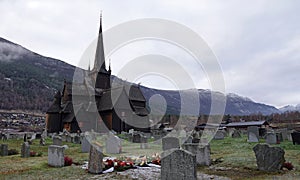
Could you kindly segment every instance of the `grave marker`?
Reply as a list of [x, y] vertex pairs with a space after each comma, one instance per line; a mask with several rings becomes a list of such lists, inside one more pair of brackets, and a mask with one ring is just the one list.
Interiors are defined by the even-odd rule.
[[197, 179], [196, 168], [197, 168], [196, 157], [195, 155], [185, 150], [176, 149], [170, 154], [166, 156], [163, 155], [163, 157], [161, 161], [161, 179], [164, 180], [174, 179], [177, 180], [195, 180]]
[[64, 165], [64, 150], [65, 148], [63, 146], [51, 145], [49, 146], [48, 147], [48, 165], [55, 167], [63, 167]]

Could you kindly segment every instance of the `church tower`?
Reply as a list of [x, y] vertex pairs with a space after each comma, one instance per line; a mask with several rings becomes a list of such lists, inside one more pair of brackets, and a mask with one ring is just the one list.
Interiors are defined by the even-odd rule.
[[109, 66], [109, 70], [106, 70], [105, 61], [104, 46], [103, 42], [102, 23], [102, 13], [100, 16], [100, 24], [98, 38], [96, 50], [96, 53], [94, 62], [94, 66], [90, 74], [92, 78], [95, 82], [95, 88], [102, 89], [110, 89], [111, 86], [110, 83], [111, 70]]

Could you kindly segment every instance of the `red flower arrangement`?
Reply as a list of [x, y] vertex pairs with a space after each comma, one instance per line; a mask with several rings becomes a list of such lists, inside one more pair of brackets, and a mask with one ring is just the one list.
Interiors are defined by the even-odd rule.
[[293, 170], [294, 168], [293, 164], [290, 162], [284, 162], [283, 167], [287, 168], [289, 170]]
[[30, 151], [30, 157], [35, 157], [37, 153], [33, 151]]
[[115, 159], [114, 160], [110, 159], [108, 159], [105, 161], [104, 162], [105, 169], [110, 169], [108, 168], [115, 167], [113, 168], [117, 171], [123, 171], [134, 167], [134, 163], [132, 162], [128, 162]]
[[67, 156], [65, 156], [64, 159], [64, 165], [67, 166], [71, 166], [73, 162], [72, 158], [71, 158]]

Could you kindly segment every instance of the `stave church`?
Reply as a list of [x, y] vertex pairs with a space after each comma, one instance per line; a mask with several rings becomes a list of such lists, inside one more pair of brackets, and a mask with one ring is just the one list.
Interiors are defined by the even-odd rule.
[[65, 129], [71, 133], [88, 131], [93, 130], [97, 132], [103, 132], [114, 131], [118, 133], [132, 129], [139, 131], [146, 132], [150, 132], [149, 111], [146, 106], [146, 100], [139, 86], [139, 85], [119, 80], [119, 83], [111, 83], [113, 78], [111, 74], [111, 68], [110, 63], [108, 70], [106, 69], [102, 27], [102, 17], [100, 17], [100, 25], [94, 62], [94, 67], [91, 69], [83, 70], [83, 79], [71, 82], [65, 81], [63, 87], [62, 91], [59, 91], [55, 94], [54, 99], [46, 114], [46, 128], [48, 133], [61, 132]]

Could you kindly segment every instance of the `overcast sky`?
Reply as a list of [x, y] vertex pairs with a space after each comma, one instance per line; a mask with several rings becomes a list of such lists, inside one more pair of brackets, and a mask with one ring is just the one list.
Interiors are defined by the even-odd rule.
[[[99, 12], [103, 11], [103, 30], [107, 30], [121, 23], [141, 18], [156, 18], [167, 19], [181, 24], [191, 29], [203, 38], [216, 55], [221, 67], [225, 81], [226, 93], [233, 92], [242, 96], [246, 96], [255, 101], [281, 107], [288, 104], [297, 105], [300, 101], [300, 1], [266, 0], [250, 0], [246, 1], [234, 0], [209, 0], [205, 1], [199, 0], [192, 1], [184, 0], [153, 0], [149, 1], [133, 0], [120, 1], [114, 0], [92, 0], [86, 1], [68, 0], [30, 0], [26, 1], [18, 0], [0, 0], [0, 36], [23, 46], [42, 55], [60, 59], [70, 64], [77, 65], [85, 49], [97, 36], [99, 24]], [[210, 89], [210, 82], [205, 76], [205, 70], [201, 69], [197, 72], [184, 53], [177, 52], [176, 47], [164, 45], [160, 42], [146, 42], [137, 42], [121, 49], [111, 57], [113, 75], [117, 73], [123, 65], [135, 56], [154, 53], [162, 54], [165, 52], [170, 57], [179, 57], [178, 63], [183, 65], [189, 70], [197, 88]], [[168, 83], [159, 83], [162, 77], [158, 77], [159, 81], [149, 76], [139, 81], [143, 84], [159, 88], [171, 88]]]

